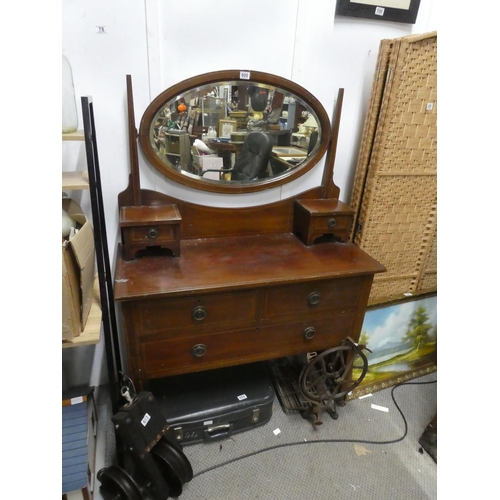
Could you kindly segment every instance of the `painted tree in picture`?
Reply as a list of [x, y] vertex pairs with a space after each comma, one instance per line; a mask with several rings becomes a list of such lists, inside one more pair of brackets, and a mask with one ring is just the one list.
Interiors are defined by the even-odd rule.
[[412, 346], [418, 350], [430, 341], [429, 332], [433, 328], [429, 321], [429, 319], [425, 307], [419, 307], [412, 313], [406, 334], [402, 339], [403, 342], [409, 340]]
[[[364, 351], [368, 361], [368, 371], [361, 386], [399, 376], [403, 373], [411, 371], [436, 361], [437, 337], [437, 297], [433, 296], [367, 311], [365, 317], [359, 342], [360, 345], [364, 345], [372, 352]], [[352, 374], [356, 377], [356, 369]]]

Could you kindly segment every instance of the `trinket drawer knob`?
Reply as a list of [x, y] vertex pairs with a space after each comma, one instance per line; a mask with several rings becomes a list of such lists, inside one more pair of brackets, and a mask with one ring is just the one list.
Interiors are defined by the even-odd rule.
[[205, 319], [207, 315], [207, 311], [205, 307], [201, 306], [198, 306], [193, 309], [192, 314], [193, 319], [197, 321], [201, 321]]
[[192, 348], [192, 352], [193, 356], [197, 357], [201, 357], [205, 355], [207, 350], [207, 347], [203, 344], [197, 344]]
[[149, 229], [147, 234], [148, 238], [153, 239], [157, 238], [158, 237], [158, 233], [157, 229], [153, 228]]
[[321, 296], [319, 292], [311, 292], [308, 296], [308, 304], [311, 305], [316, 305], [319, 303], [320, 299]]
[[310, 340], [314, 337], [315, 333], [315, 328], [313, 327], [307, 327], [303, 332], [303, 336], [306, 340]]
[[335, 218], [330, 218], [329, 220], [328, 218], [327, 224], [329, 228], [331, 228], [335, 226], [336, 225], [336, 221]]

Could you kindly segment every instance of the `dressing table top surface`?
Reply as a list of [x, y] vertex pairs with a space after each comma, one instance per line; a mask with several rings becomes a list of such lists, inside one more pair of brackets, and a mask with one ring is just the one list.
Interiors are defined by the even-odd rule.
[[272, 284], [276, 285], [377, 273], [385, 271], [384, 267], [352, 243], [321, 243], [306, 247], [291, 233], [268, 234], [182, 240], [180, 257], [172, 257], [167, 255], [140, 257], [130, 261], [124, 261], [121, 246], [118, 251], [115, 276], [115, 300], [122, 301], [144, 298], [150, 299], [195, 293], [202, 293], [252, 288]]

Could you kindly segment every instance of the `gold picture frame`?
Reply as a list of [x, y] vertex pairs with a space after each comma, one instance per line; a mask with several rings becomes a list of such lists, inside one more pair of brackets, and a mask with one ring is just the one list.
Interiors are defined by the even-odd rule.
[[231, 137], [231, 133], [236, 132], [237, 128], [237, 121], [233, 119], [220, 119], [219, 122], [219, 137], [224, 138], [229, 138]]
[[[367, 309], [360, 337], [359, 343], [368, 347], [371, 352], [364, 352], [368, 359], [368, 370], [364, 379], [348, 396], [348, 400], [355, 399], [409, 380], [437, 371], [437, 292], [408, 297], [381, 304]], [[359, 370], [355, 362], [353, 373], [354, 380]]]

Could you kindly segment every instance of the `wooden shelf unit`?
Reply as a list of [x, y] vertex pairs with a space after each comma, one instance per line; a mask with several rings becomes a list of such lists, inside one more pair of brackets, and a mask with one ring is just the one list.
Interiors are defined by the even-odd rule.
[[88, 173], [84, 171], [78, 171], [74, 172], [62, 172], [62, 189], [69, 190], [82, 190], [89, 189]]
[[94, 283], [92, 304], [88, 318], [83, 332], [77, 337], [67, 340], [63, 340], [62, 345], [63, 348], [68, 348], [80, 346], [97, 344], [100, 340], [102, 317], [102, 312], [100, 300], [99, 287], [97, 278]]
[[[94, 284], [92, 304], [84, 331], [77, 337], [67, 340], [62, 340], [62, 347], [67, 348], [88, 345], [97, 344], [100, 340], [102, 317], [98, 280], [96, 279]], [[87, 171], [79, 171], [75, 172], [62, 172], [62, 190], [84, 190], [89, 189], [89, 179]], [[62, 134], [62, 141], [85, 141], [84, 132], [80, 130], [73, 133]]]
[[68, 133], [63, 133], [62, 136], [62, 141], [84, 141], [85, 139], [84, 133], [83, 130], [79, 130], [74, 132]]

